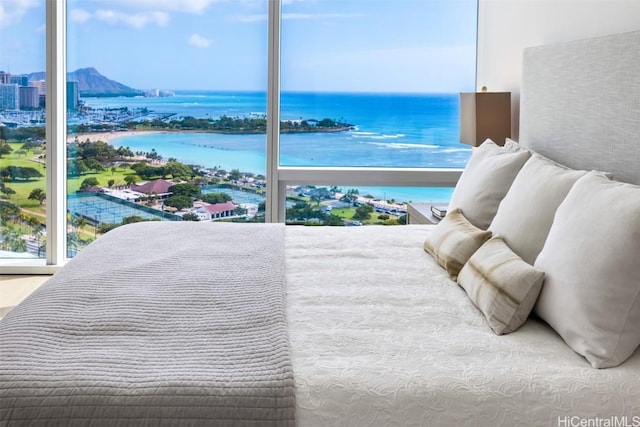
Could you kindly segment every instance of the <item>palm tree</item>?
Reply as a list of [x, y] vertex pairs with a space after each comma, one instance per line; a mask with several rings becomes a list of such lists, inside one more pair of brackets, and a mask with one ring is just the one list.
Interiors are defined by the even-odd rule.
[[0, 237], [2, 241], [1, 247], [5, 250], [12, 252], [26, 252], [27, 248], [26, 242], [21, 236], [19, 230], [15, 227], [7, 225], [0, 231]]

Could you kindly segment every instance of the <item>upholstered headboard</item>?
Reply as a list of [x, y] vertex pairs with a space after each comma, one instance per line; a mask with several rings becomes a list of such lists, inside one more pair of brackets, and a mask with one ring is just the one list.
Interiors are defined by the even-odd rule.
[[520, 136], [519, 141], [522, 145], [570, 167], [575, 168], [611, 172], [616, 180], [640, 184], [640, 31], [626, 33], [573, 42], [533, 47], [524, 50], [521, 96]]

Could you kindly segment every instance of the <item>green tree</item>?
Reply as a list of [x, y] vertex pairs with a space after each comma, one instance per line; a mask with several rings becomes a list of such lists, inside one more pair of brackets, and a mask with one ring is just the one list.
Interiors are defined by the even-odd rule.
[[168, 190], [172, 193], [173, 196], [182, 196], [195, 197], [199, 197], [201, 193], [201, 186], [185, 183], [180, 183], [182, 184], [177, 184], [170, 186]]
[[164, 205], [176, 208], [178, 210], [189, 208], [193, 206], [192, 198], [182, 195], [172, 196], [164, 200]]
[[125, 183], [129, 185], [133, 185], [134, 184], [140, 180], [140, 177], [137, 175], [126, 175], [124, 178]]
[[116, 151], [117, 155], [124, 157], [134, 157], [134, 154], [129, 147], [124, 147], [120, 146]]
[[89, 221], [85, 218], [81, 216], [71, 216], [69, 219], [69, 224], [71, 225], [73, 232], [78, 233], [81, 229], [89, 224]]
[[155, 148], [152, 148], [151, 152], [146, 153], [145, 156], [145, 157], [153, 160], [157, 160], [159, 157], [158, 153], [156, 152]]
[[0, 169], [0, 176], [3, 180], [12, 181], [22, 180], [29, 181], [33, 179], [43, 177], [42, 173], [41, 173], [36, 169], [32, 167], [7, 166]]
[[21, 149], [26, 150], [31, 150], [38, 149], [42, 148], [43, 145], [40, 143], [32, 141], [28, 141], [23, 144], [22, 143]]
[[291, 207], [286, 210], [286, 219], [290, 221], [306, 221], [314, 219], [321, 221], [325, 219], [326, 215], [319, 209], [315, 209], [309, 204], [303, 201], [298, 201], [295, 205]]
[[353, 219], [360, 220], [367, 220], [371, 218], [371, 214], [372, 214], [374, 210], [372, 206], [368, 205], [362, 205], [357, 208], [356, 208], [355, 212], [353, 216]]
[[117, 150], [111, 145], [102, 141], [97, 141], [93, 142], [89, 140], [75, 145], [75, 153], [78, 158], [85, 160], [91, 159], [102, 164], [113, 161], [117, 155]]
[[67, 159], [67, 175], [71, 177], [76, 177], [88, 172], [88, 169], [85, 163], [82, 159]]
[[214, 204], [220, 203], [224, 203], [232, 200], [231, 196], [225, 193], [209, 193], [201, 196], [201, 198], [204, 202]]
[[355, 189], [349, 189], [339, 200], [348, 203], [354, 203], [358, 198], [359, 194], [359, 190]]
[[88, 177], [83, 180], [80, 185], [80, 189], [83, 189], [94, 186], [98, 186], [99, 184], [97, 178], [93, 177]]
[[9, 225], [5, 225], [5, 227], [0, 230], [0, 240], [1, 238], [0, 246], [2, 249], [11, 252], [26, 252], [27, 248], [26, 241], [22, 237], [19, 229], [13, 226]]
[[88, 170], [97, 172], [101, 172], [105, 171], [105, 169], [103, 165], [98, 161], [94, 159], [87, 159], [86, 161], [85, 159], [85, 164]]
[[28, 197], [28, 199], [33, 200], [37, 200], [41, 206], [46, 199], [46, 195], [45, 190], [44, 190], [40, 188], [34, 188], [30, 193]]
[[243, 176], [242, 172], [238, 169], [232, 169], [229, 173], [228, 178], [231, 180], [236, 180], [234, 181], [240, 180]]
[[134, 223], [146, 221], [145, 219], [137, 215], [131, 215], [123, 218], [121, 225], [131, 224]]
[[168, 162], [164, 166], [164, 170], [162, 175], [165, 177], [171, 175], [174, 179], [179, 178], [189, 179], [195, 176], [193, 169], [189, 166], [182, 163], [173, 161], [174, 162]]
[[0, 219], [4, 225], [5, 224], [11, 221], [15, 221], [18, 217], [21, 211], [19, 207], [12, 203], [8, 202], [0, 201]]
[[2, 182], [0, 182], [0, 193], [2, 193], [4, 197], [8, 199], [9, 198], [13, 195], [16, 194], [16, 191], [11, 188], [7, 186]]
[[344, 226], [344, 222], [341, 217], [338, 216], [333, 214], [330, 214], [325, 217], [324, 222], [323, 220], [324, 225], [331, 226]]
[[200, 219], [197, 214], [193, 213], [194, 212], [190, 212], [183, 215], [182, 218], [183, 221], [200, 221]]
[[6, 142], [2, 142], [1, 144], [0, 142], [0, 158], [13, 152], [13, 148], [7, 143]]

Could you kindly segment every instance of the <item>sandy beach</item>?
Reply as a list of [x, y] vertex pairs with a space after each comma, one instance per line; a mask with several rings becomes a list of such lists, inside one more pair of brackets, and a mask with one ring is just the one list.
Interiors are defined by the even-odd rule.
[[91, 133], [83, 133], [75, 135], [69, 135], [66, 142], [72, 142], [77, 139], [78, 141], [83, 142], [87, 141], [94, 142], [100, 141], [109, 143], [113, 140], [118, 138], [125, 137], [144, 135], [156, 134], [169, 133], [166, 131], [130, 131], [99, 132]]

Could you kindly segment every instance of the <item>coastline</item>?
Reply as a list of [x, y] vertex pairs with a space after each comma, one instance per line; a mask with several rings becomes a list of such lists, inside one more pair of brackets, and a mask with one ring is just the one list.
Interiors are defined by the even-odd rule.
[[137, 130], [129, 130], [125, 131], [104, 132], [86, 133], [81, 133], [74, 135], [68, 135], [67, 140], [68, 143], [73, 142], [77, 139], [80, 142], [84, 142], [88, 140], [92, 142], [102, 141], [111, 144], [113, 140], [124, 137], [128, 137], [146, 135], [171, 133], [168, 131], [159, 131]]
[[[429, 194], [425, 197], [411, 192], [407, 194], [402, 194], [405, 189], [389, 188], [365, 187], [357, 187], [361, 192], [361, 194], [373, 194], [374, 197], [370, 199], [360, 196], [358, 201], [386, 209], [391, 208], [406, 208], [406, 203], [413, 201], [418, 201], [440, 203], [441, 200], [448, 200], [451, 194]], [[72, 142], [76, 139], [81, 142], [88, 140], [92, 142], [100, 141], [108, 143], [117, 148], [122, 144], [118, 144], [117, 139], [130, 137], [173, 134], [177, 132], [162, 130], [127, 130], [123, 131], [103, 132], [94, 132], [80, 133], [76, 135], [69, 135], [67, 141]], [[161, 147], [157, 147], [157, 151], [160, 156], [175, 157], [180, 161], [189, 164], [197, 164], [194, 162], [190, 162], [181, 157], [179, 153], [166, 153]], [[223, 169], [229, 170], [235, 168], [243, 170], [242, 167], [231, 165], [225, 165], [221, 162]], [[250, 172], [256, 174], [262, 173], [259, 169], [253, 168], [249, 168], [243, 172]], [[164, 162], [164, 160], [155, 160], [153, 164], [160, 164]], [[181, 131], [177, 133], [202, 133], [191, 131]], [[393, 199], [397, 202], [389, 204], [386, 199]], [[228, 151], [220, 151], [218, 155], [231, 153]], [[244, 156], [243, 161], [249, 160]], [[429, 189], [433, 191], [436, 189]]]

